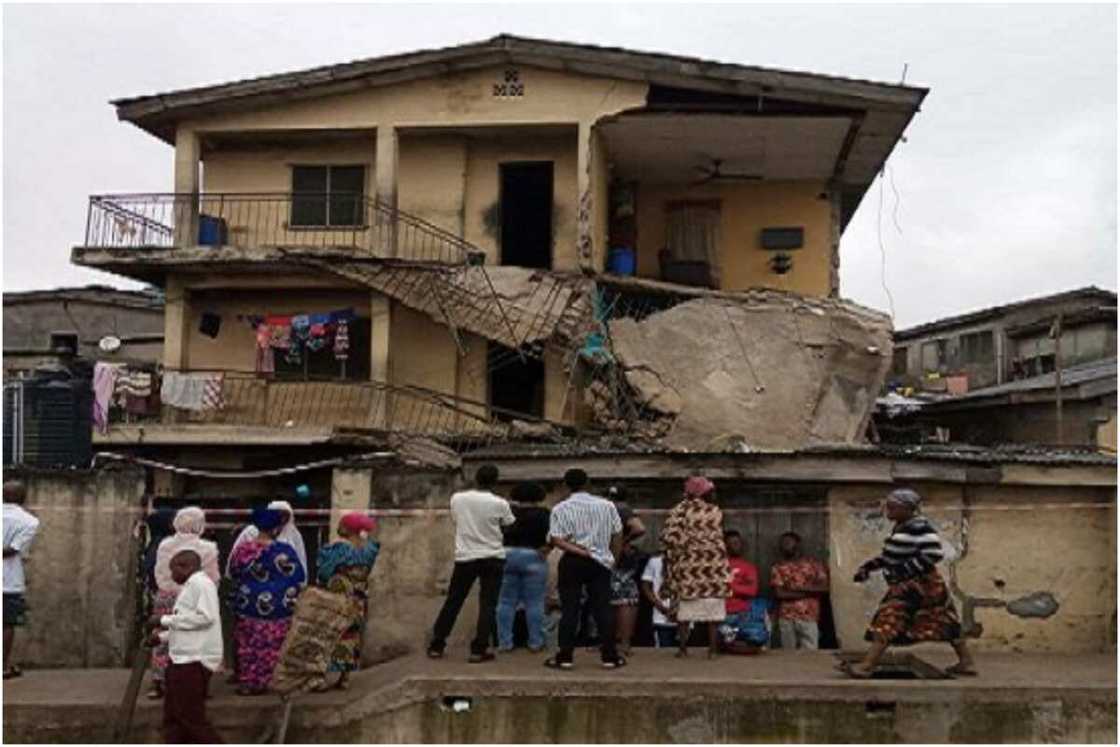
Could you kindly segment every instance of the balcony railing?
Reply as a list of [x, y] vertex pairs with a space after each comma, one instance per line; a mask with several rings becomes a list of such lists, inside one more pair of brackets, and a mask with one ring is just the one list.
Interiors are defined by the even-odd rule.
[[351, 251], [358, 255], [414, 261], [453, 264], [477, 261], [482, 250], [456, 235], [426, 221], [361, 194], [337, 193], [208, 193], [200, 194], [155, 194], [97, 195], [90, 197], [85, 240], [85, 247], [118, 249], [137, 248], [181, 248], [190, 246], [235, 247], [239, 249], [288, 248], [333, 248]]
[[115, 409], [110, 411], [110, 424], [214, 425], [277, 428], [321, 428], [392, 433], [407, 436], [420, 436], [451, 443], [477, 445], [510, 438], [515, 432], [512, 419], [539, 425], [544, 421], [529, 415], [493, 408], [484, 403], [419, 387], [391, 385], [383, 382], [330, 380], [284, 380], [243, 372], [196, 371], [196, 373], [222, 374], [221, 407], [207, 410], [185, 410], [164, 405], [159, 413], [138, 417]]

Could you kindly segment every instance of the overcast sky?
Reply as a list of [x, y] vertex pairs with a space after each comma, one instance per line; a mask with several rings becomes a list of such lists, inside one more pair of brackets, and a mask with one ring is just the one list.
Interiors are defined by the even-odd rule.
[[479, 40], [502, 32], [697, 56], [717, 60], [897, 82], [908, 63], [907, 82], [933, 89], [889, 163], [894, 186], [874, 184], [842, 239], [842, 295], [886, 311], [878, 226], [886, 249], [886, 285], [893, 296], [899, 328], [965, 310], [1091, 284], [1115, 289], [1117, 268], [1116, 9], [1110, 6], [1005, 6], [527, 5], [492, 6], [162, 5], [4, 6], [3, 11], [3, 274], [5, 291], [97, 282], [132, 287], [126, 280], [69, 266], [69, 249], [82, 240], [89, 193], [172, 191], [172, 148], [136, 128], [119, 122], [107, 100], [368, 57]]

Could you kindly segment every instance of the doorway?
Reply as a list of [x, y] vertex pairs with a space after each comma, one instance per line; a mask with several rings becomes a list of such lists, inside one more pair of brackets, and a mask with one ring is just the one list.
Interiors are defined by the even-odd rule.
[[531, 268], [552, 269], [553, 162], [512, 162], [500, 164], [501, 252], [501, 264]]
[[545, 375], [543, 361], [526, 355], [523, 359], [514, 349], [492, 342], [488, 345], [489, 397], [492, 417], [502, 421], [509, 421], [518, 414], [539, 417], [544, 417]]

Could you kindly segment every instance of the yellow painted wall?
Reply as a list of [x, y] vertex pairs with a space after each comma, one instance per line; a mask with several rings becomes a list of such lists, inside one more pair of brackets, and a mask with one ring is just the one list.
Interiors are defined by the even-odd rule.
[[[522, 127], [495, 128], [489, 133], [456, 134], [406, 133], [400, 137], [398, 171], [398, 204], [401, 209], [465, 239], [487, 251], [487, 263], [498, 264], [500, 257], [498, 202], [500, 198], [500, 164], [519, 161], [550, 161], [554, 163], [553, 206], [553, 256], [555, 269], [577, 270], [576, 243], [578, 201], [576, 171], [577, 157], [575, 127], [568, 135], [551, 130], [536, 135]], [[345, 141], [320, 147], [301, 147], [217, 151], [206, 157], [204, 189], [208, 192], [290, 192], [292, 166], [306, 164], [343, 164], [367, 166], [366, 195], [374, 195], [374, 142]], [[283, 231], [289, 206], [250, 200], [243, 203], [225, 202], [221, 214], [231, 229], [231, 243], [238, 243], [238, 236], [248, 236], [253, 243], [279, 244], [296, 242], [310, 234]], [[330, 233], [315, 232], [313, 240], [329, 243]], [[264, 240], [265, 231], [255, 229], [263, 223], [275, 236]], [[218, 206], [208, 203], [204, 212], [218, 215]]]
[[[359, 316], [370, 316], [370, 297], [368, 292], [341, 289], [335, 290], [320, 289], [276, 288], [272, 289], [259, 289], [195, 291], [191, 293], [186, 328], [187, 352], [187, 366], [194, 369], [215, 369], [251, 372], [255, 370], [255, 332], [245, 320], [238, 320], [237, 316], [277, 314], [322, 313], [352, 306]], [[212, 312], [223, 316], [220, 331], [216, 338], [210, 338], [198, 332], [201, 315], [206, 312]]]
[[[968, 513], [960, 511], [966, 497], [960, 486], [921, 486], [926, 512], [958, 557], [938, 567], [955, 588], [954, 602], [963, 616], [965, 599], [990, 600], [1001, 606], [975, 606], [973, 619], [984, 627], [982, 637], [970, 642], [977, 650], [1051, 652], [1101, 651], [1115, 649], [1116, 575], [1116, 534], [1115, 489], [1107, 488], [996, 486], [967, 488]], [[859, 585], [850, 580], [861, 562], [879, 554], [891, 523], [874, 515], [876, 502], [887, 492], [882, 485], [836, 487], [829, 491], [833, 612], [842, 648], [862, 647], [864, 630], [886, 588], [879, 573], [867, 583]], [[1021, 618], [1010, 613], [1001, 605], [1034, 592], [1050, 592], [1059, 601], [1059, 610], [1050, 618]], [[1103, 508], [1042, 508], [1041, 504], [1078, 504], [1112, 498]], [[997, 510], [1009, 504], [1026, 510]]]
[[372, 133], [368, 138], [328, 142], [318, 145], [294, 145], [289, 147], [247, 148], [243, 150], [220, 150], [206, 152], [203, 157], [203, 191], [210, 192], [291, 192], [291, 167], [298, 165], [361, 165], [366, 167], [366, 194], [373, 194], [375, 143]]
[[[831, 232], [830, 206], [828, 200], [818, 198], [825, 188], [823, 184], [808, 182], [745, 182], [695, 186], [681, 185], [638, 185], [637, 196], [638, 235], [638, 275], [645, 277], [659, 277], [658, 252], [664, 247], [666, 238], [666, 203], [679, 200], [721, 200], [721, 220], [719, 246], [721, 287], [727, 291], [759, 287], [787, 290], [809, 295], [827, 296], [830, 290]], [[760, 232], [763, 227], [802, 226], [804, 230], [804, 247], [790, 253], [793, 258], [793, 270], [785, 275], [775, 275], [767, 266], [772, 253], [760, 249]]]
[[553, 269], [578, 271], [578, 258], [576, 254], [576, 239], [578, 200], [576, 181], [576, 139], [574, 130], [570, 135], [535, 136], [519, 134], [499, 135], [492, 137], [471, 137], [469, 144], [465, 201], [465, 228], [464, 239], [487, 251], [487, 264], [500, 263], [500, 210], [500, 164], [521, 161], [553, 161]]
[[456, 390], [457, 349], [448, 329], [427, 316], [394, 302], [392, 314], [390, 346], [390, 360], [391, 380], [392, 384], [419, 386], [454, 395]]
[[398, 165], [398, 205], [401, 210], [417, 216], [459, 236], [463, 235], [464, 199], [467, 170], [468, 138], [464, 135], [409, 133], [400, 135]]
[[593, 122], [603, 115], [644, 104], [647, 88], [644, 83], [563, 73], [518, 65], [525, 95], [515, 98], [495, 98], [492, 85], [503, 81], [506, 65], [483, 69], [282, 104], [253, 111], [222, 114], [183, 123], [184, 127], [202, 132], [274, 129], [366, 128], [384, 124], [395, 124], [399, 127], [414, 126]]

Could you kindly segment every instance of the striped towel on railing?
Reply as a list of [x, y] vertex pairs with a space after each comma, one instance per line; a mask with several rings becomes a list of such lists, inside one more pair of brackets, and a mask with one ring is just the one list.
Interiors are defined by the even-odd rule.
[[163, 376], [161, 391], [161, 400], [163, 404], [181, 409], [197, 411], [221, 409], [225, 406], [223, 395], [224, 374], [220, 372], [202, 373], [185, 373], [166, 371]]

